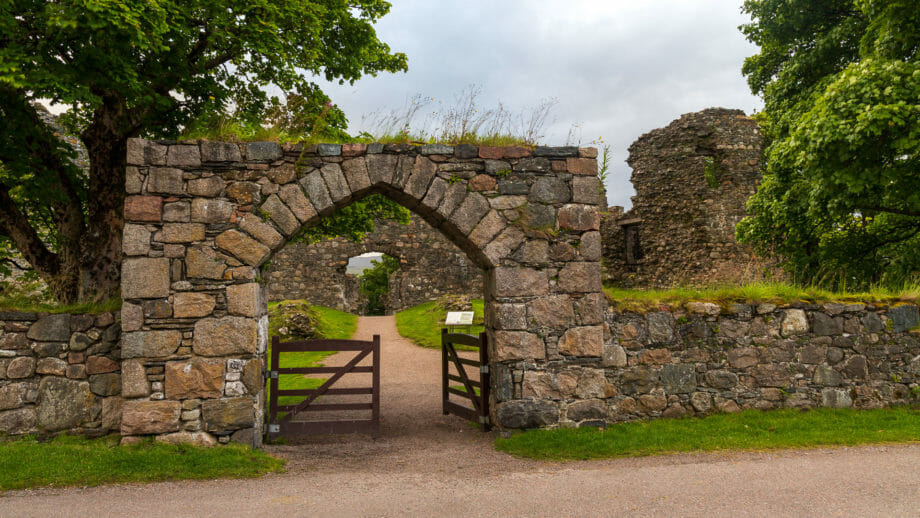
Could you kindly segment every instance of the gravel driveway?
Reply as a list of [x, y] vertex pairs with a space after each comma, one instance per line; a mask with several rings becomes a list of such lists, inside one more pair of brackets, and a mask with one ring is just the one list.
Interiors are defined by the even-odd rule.
[[305, 439], [268, 450], [289, 460], [287, 472], [250, 480], [225, 480], [7, 492], [0, 495], [0, 516], [265, 516], [631, 516], [920, 516], [920, 446], [914, 445], [752, 453], [690, 454], [604, 461], [555, 463], [519, 460], [493, 450], [489, 434], [482, 434], [458, 417], [440, 415], [439, 352], [416, 347], [399, 338], [392, 317], [365, 317], [360, 319], [357, 338], [368, 339], [374, 332], [382, 336], [382, 436], [375, 441], [365, 436], [342, 436]]

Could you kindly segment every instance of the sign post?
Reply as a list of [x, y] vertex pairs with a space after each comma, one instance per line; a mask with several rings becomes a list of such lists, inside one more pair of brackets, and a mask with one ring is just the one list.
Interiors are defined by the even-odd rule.
[[468, 333], [471, 332], [471, 328], [473, 324], [474, 316], [474, 311], [463, 311], [461, 312], [448, 312], [445, 321], [445, 326], [449, 327], [466, 327]]

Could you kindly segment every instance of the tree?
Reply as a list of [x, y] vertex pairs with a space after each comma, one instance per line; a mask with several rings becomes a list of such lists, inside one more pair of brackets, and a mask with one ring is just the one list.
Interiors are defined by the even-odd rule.
[[763, 182], [749, 204], [751, 215], [738, 225], [738, 237], [764, 253], [777, 255], [789, 271], [810, 282], [863, 286], [875, 282], [901, 283], [920, 270], [920, 255], [915, 252], [920, 242], [920, 11], [913, 0], [746, 0], [742, 10], [751, 15], [753, 23], [740, 27], [750, 41], [760, 46], [760, 53], [747, 59], [742, 69], [753, 92], [763, 96], [765, 107], [759, 116], [766, 142]]
[[[273, 84], [285, 91], [305, 93], [317, 89], [308, 76], [321, 74], [328, 80], [353, 81], [365, 74], [407, 69], [405, 55], [392, 52], [376, 35], [372, 26], [391, 6], [383, 0], [287, 0], [230, 2], [215, 0], [149, 2], [145, 1], [77, 0], [62, 1], [13, 0], [0, 3], [0, 235], [10, 240], [49, 285], [57, 299], [64, 302], [106, 299], [118, 295], [127, 139], [138, 136], [175, 138], [188, 123], [209, 112], [224, 112], [231, 103], [246, 113], [259, 113], [271, 102], [263, 87]], [[84, 122], [80, 137], [88, 152], [90, 170], [85, 174], [71, 164], [68, 150], [41, 120], [33, 103], [40, 98], [70, 106], [72, 119]]]
[[376, 259], [371, 261], [371, 268], [366, 269], [360, 276], [359, 291], [368, 297], [367, 314], [372, 315], [381, 315], [385, 313], [385, 303], [384, 298], [389, 290], [389, 278], [400, 266], [400, 260], [383, 254], [379, 260]]

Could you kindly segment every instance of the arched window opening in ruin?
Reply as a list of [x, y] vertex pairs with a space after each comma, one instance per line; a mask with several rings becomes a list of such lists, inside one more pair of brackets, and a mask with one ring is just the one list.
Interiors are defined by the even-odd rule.
[[387, 315], [387, 307], [386, 300], [389, 290], [390, 277], [400, 268], [400, 262], [397, 258], [378, 252], [371, 252], [350, 258], [346, 270], [346, 275], [352, 275], [357, 278], [358, 286], [358, 291], [363, 297], [361, 315]]

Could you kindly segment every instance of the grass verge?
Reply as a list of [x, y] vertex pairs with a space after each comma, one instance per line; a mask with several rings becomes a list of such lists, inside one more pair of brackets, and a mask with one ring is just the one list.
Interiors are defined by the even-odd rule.
[[611, 304], [624, 311], [643, 311], [655, 309], [661, 306], [679, 306], [691, 301], [712, 302], [725, 306], [732, 303], [786, 303], [802, 301], [813, 303], [835, 302], [852, 303], [858, 302], [891, 304], [904, 303], [916, 303], [920, 298], [920, 285], [906, 286], [900, 289], [890, 289], [881, 287], [862, 292], [834, 292], [815, 287], [799, 287], [783, 283], [762, 282], [735, 286], [700, 288], [681, 287], [668, 289], [627, 289], [609, 286], [605, 287], [604, 291]]
[[149, 441], [136, 445], [120, 446], [118, 435], [95, 439], [63, 435], [46, 442], [39, 442], [33, 438], [0, 441], [0, 491], [48, 486], [92, 486], [112, 483], [149, 482], [171, 480], [229, 478], [248, 478], [282, 470], [284, 461], [243, 445], [233, 444], [211, 448], [204, 448], [187, 445], [171, 445]]
[[[431, 301], [418, 305], [397, 313], [395, 317], [397, 329], [400, 335], [410, 340], [417, 345], [430, 348], [441, 348], [441, 329], [447, 312], [435, 302]], [[474, 314], [474, 322], [481, 323], [483, 318], [483, 299], [474, 299], [472, 302]], [[469, 333], [478, 334], [484, 330], [483, 325], [474, 325]]]
[[900, 407], [890, 409], [868, 410], [836, 409], [756, 411], [752, 410], [731, 414], [720, 414], [702, 418], [672, 419], [623, 423], [609, 426], [605, 431], [593, 428], [541, 430], [528, 431], [496, 440], [496, 449], [516, 456], [541, 460], [576, 460], [642, 456], [669, 453], [728, 450], [754, 450], [841, 446], [883, 443], [907, 443], [920, 441], [920, 410]]

